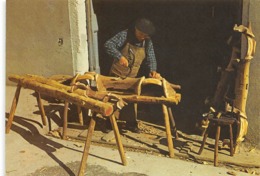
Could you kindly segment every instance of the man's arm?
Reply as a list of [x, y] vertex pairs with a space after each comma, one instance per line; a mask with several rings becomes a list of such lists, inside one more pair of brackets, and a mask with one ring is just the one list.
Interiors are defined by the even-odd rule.
[[148, 64], [149, 69], [150, 67], [150, 72], [158, 70], [157, 69], [157, 63], [155, 55], [154, 50], [153, 44], [151, 40], [147, 40], [146, 45], [147, 43], [146, 48], [146, 57]]
[[119, 60], [122, 56], [121, 52], [119, 50], [124, 44], [126, 40], [127, 34], [127, 30], [123, 30], [125, 31], [122, 31], [117, 34], [111, 38], [107, 41], [106, 41], [104, 45], [106, 53], [112, 58], [118, 59]]

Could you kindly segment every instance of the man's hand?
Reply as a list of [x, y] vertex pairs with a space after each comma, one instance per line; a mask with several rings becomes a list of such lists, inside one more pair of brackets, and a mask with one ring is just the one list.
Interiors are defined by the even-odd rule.
[[120, 65], [127, 67], [128, 67], [128, 61], [123, 55], [119, 60]]
[[151, 78], [156, 78], [157, 79], [161, 78], [160, 74], [155, 71], [151, 71], [149, 75]]

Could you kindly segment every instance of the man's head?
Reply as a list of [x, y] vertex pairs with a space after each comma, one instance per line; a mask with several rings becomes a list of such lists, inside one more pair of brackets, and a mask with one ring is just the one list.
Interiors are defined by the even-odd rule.
[[147, 19], [143, 18], [138, 19], [135, 23], [135, 32], [136, 38], [140, 41], [142, 41], [148, 38], [155, 32], [155, 28], [152, 22]]

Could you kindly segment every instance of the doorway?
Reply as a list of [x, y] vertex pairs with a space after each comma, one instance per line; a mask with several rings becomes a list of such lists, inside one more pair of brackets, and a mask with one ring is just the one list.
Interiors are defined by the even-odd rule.
[[241, 24], [242, 16], [242, 0], [199, 0], [201, 1], [186, 0], [182, 1], [178, 0], [127, 0], [123, 1], [117, 0], [95, 0], [93, 3], [95, 13], [97, 17], [99, 29], [98, 37], [101, 74], [108, 74], [112, 62], [104, 52], [103, 43], [118, 32], [125, 29], [138, 17], [146, 17], [152, 21], [156, 27], [156, 32], [152, 39], [157, 60], [158, 72], [171, 83], [180, 84], [183, 88], [179, 91], [182, 95], [182, 99], [180, 104], [173, 108], [174, 115], [177, 123], [177, 128], [186, 132], [194, 132], [196, 122], [203, 112], [205, 106], [204, 102], [206, 98], [214, 93], [218, 78], [217, 68], [222, 65], [225, 59], [227, 59], [230, 51], [226, 44], [227, 40], [231, 34], [235, 24]]

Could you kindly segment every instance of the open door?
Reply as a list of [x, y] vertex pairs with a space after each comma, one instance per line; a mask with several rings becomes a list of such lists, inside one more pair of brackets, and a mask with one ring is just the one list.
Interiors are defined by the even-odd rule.
[[99, 59], [98, 44], [98, 24], [96, 15], [94, 12], [92, 0], [87, 0], [85, 1], [86, 5], [86, 14], [87, 26], [87, 30], [88, 40], [87, 38], [89, 49], [89, 63], [90, 67], [89, 71], [93, 72], [100, 73]]

